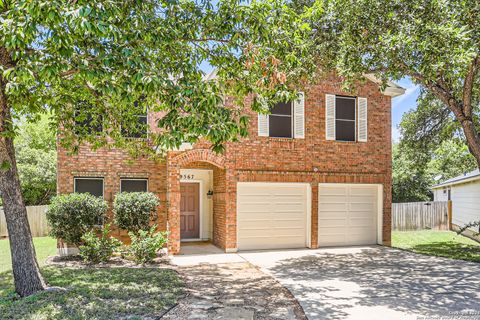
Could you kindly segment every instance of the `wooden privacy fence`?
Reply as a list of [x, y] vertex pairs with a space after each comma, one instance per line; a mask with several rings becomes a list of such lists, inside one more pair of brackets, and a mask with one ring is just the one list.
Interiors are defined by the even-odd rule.
[[[49, 206], [43, 205], [45, 206], [27, 206], [27, 214], [30, 227], [33, 237], [39, 237], [48, 235], [49, 229], [47, 222], [46, 215], [46, 211]], [[2, 207], [0, 207], [0, 237], [4, 237], [8, 236], [7, 228], [5, 218], [4, 212]]]
[[401, 231], [429, 229], [442, 230], [449, 230], [449, 201], [437, 201], [433, 202], [422, 202], [400, 203], [392, 203], [392, 229]]

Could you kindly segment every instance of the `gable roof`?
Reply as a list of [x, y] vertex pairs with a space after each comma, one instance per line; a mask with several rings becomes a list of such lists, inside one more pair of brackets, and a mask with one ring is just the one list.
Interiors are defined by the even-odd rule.
[[447, 186], [460, 183], [468, 182], [480, 179], [480, 170], [476, 168], [476, 170], [469, 172], [447, 180], [442, 183], [435, 185], [432, 187], [433, 189]]

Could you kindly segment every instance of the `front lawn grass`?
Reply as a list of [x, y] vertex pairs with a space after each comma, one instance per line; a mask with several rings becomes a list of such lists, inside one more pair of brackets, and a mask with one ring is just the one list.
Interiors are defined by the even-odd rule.
[[[57, 243], [56, 239], [49, 237], [34, 237], [33, 240], [37, 257], [38, 262], [40, 266], [44, 265], [45, 261], [48, 257], [56, 254], [56, 243]], [[0, 239], [0, 273], [11, 270], [11, 261], [10, 248], [8, 239]]]
[[421, 230], [423, 231], [392, 231], [392, 246], [395, 247], [423, 254], [475, 262], [480, 262], [480, 244], [475, 241], [451, 231]]
[[20, 300], [14, 293], [11, 272], [0, 273], [0, 319], [34, 319], [38, 320], [63, 319], [157, 319], [167, 310], [174, 305], [183, 291], [183, 285], [177, 273], [172, 269], [152, 268], [79, 268], [43, 267], [42, 273], [49, 285], [65, 288], [67, 291], [59, 291], [43, 292]]
[[[175, 304], [183, 292], [183, 283], [176, 272], [170, 269], [151, 267], [127, 268], [122, 267], [106, 268], [66, 268], [50, 266], [40, 268], [43, 275], [49, 286], [65, 288], [65, 291], [47, 291], [21, 299], [14, 293], [9, 246], [8, 240], [0, 240], [0, 319], [18, 319], [22, 320], [33, 319], [37, 320], [64, 319], [157, 319], [167, 310]], [[46, 238], [34, 238], [37, 256], [40, 265], [43, 265], [47, 257], [56, 253], [56, 239]]]

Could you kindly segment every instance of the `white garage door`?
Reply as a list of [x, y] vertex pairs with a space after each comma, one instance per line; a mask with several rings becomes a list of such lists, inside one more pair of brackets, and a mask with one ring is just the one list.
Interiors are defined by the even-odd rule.
[[289, 248], [299, 248], [307, 246], [307, 215], [309, 211], [310, 189], [309, 184], [291, 183], [238, 183], [237, 190], [237, 220], [238, 250]]
[[318, 215], [318, 243], [319, 247], [326, 246], [362, 245], [377, 244], [377, 219], [379, 206], [378, 201], [378, 195], [381, 185], [349, 184], [319, 184]]

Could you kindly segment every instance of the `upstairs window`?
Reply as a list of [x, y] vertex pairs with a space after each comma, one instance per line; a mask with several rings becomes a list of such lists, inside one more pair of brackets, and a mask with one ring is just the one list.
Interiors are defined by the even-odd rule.
[[336, 96], [335, 123], [335, 130], [336, 140], [341, 141], [356, 141], [356, 98], [350, 97]]
[[134, 123], [130, 123], [129, 125], [122, 128], [122, 136], [129, 138], [147, 138], [148, 130], [148, 118], [147, 111], [140, 106], [138, 102], [134, 102], [134, 107], [137, 112], [133, 117]]
[[271, 110], [271, 114], [258, 114], [258, 135], [264, 137], [287, 138], [305, 139], [305, 109], [304, 94], [299, 91], [298, 97], [295, 101], [289, 102], [277, 103]]
[[120, 187], [120, 191], [123, 192], [147, 192], [148, 190], [148, 180], [146, 179], [121, 179]]
[[74, 113], [75, 129], [75, 133], [78, 135], [87, 134], [99, 133], [103, 131], [103, 119], [102, 115], [94, 112], [94, 108], [86, 102], [78, 103]]
[[273, 107], [269, 116], [269, 137], [288, 138], [293, 138], [293, 110], [291, 102], [281, 102], [283, 103], [278, 103]]
[[367, 110], [367, 98], [355, 97], [339, 96], [328, 94], [326, 96], [325, 123], [325, 128], [326, 140], [347, 141], [353, 141], [366, 142], [367, 140], [368, 123]]

